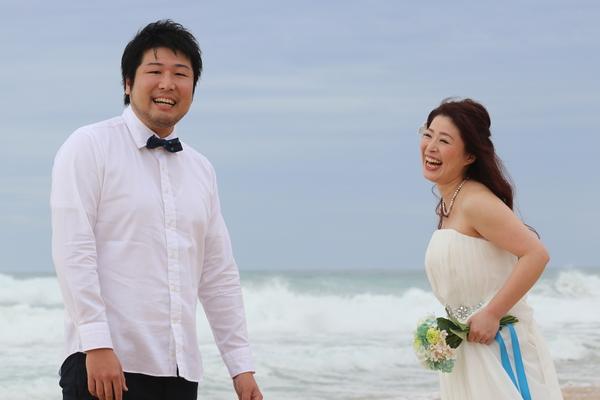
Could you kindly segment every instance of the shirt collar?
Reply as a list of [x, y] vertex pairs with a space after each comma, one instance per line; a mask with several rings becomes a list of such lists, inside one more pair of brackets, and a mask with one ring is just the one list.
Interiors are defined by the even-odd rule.
[[[129, 106], [124, 109], [122, 116], [135, 143], [138, 148], [142, 148], [146, 146], [147, 141], [150, 136], [154, 135], [158, 137], [155, 133], [142, 122], [132, 110], [131, 106]], [[175, 128], [172, 133], [164, 139], [172, 139], [176, 137]]]

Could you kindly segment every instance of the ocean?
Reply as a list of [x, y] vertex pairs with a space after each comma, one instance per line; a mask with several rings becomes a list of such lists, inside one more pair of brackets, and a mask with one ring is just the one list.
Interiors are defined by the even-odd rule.
[[[423, 271], [322, 272], [241, 272], [250, 337], [257, 364], [256, 378], [266, 399], [287, 400], [404, 400], [437, 399], [437, 375], [419, 367], [411, 347], [412, 333], [417, 321], [427, 314], [441, 315], [444, 311], [430, 291]], [[61, 362], [63, 342], [63, 305], [56, 278], [52, 275], [2, 273], [0, 280], [0, 400], [60, 400], [57, 371]], [[529, 295], [528, 300], [535, 310], [535, 317], [550, 347], [562, 385], [600, 385], [600, 274], [600, 268], [566, 269], [548, 269]], [[229, 377], [218, 353], [200, 306], [198, 328], [206, 376], [199, 389], [199, 399], [223, 400], [235, 398]]]

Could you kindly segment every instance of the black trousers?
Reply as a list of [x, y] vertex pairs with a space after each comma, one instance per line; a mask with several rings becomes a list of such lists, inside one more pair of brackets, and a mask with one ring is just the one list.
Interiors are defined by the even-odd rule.
[[[123, 400], [197, 400], [198, 383], [194, 382], [190, 382], [180, 377], [157, 377], [141, 374], [125, 372], [126, 383], [129, 390], [123, 393]], [[86, 355], [83, 353], [74, 353], [67, 358], [62, 365], [60, 371], [60, 379], [59, 384], [62, 388], [63, 400], [94, 400], [87, 388]]]

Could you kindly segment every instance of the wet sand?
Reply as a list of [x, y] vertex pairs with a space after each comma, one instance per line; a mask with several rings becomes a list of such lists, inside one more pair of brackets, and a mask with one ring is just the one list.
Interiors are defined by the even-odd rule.
[[600, 400], [600, 387], [577, 387], [567, 386], [563, 388], [564, 400]]

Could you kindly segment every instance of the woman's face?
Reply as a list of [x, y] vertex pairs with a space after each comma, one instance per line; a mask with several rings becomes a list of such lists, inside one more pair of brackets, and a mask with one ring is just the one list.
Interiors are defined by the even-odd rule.
[[443, 184], [450, 183], [456, 180], [464, 177], [467, 166], [473, 162], [476, 158], [466, 153], [464, 142], [458, 129], [449, 117], [442, 115], [438, 115], [432, 121], [429, 128], [422, 128], [420, 146], [424, 177], [429, 180], [437, 184]]

